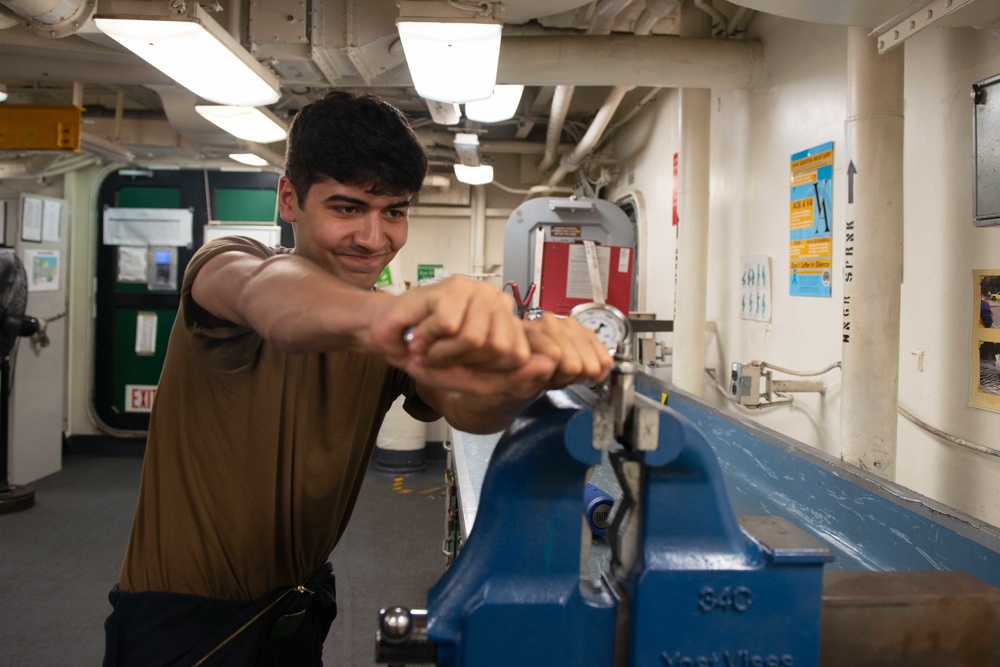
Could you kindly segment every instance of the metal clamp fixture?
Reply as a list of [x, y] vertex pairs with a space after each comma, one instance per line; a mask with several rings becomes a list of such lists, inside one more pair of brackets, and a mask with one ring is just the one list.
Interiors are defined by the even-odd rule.
[[[381, 618], [377, 655], [378, 662], [433, 662], [444, 667], [519, 665], [578, 665], [653, 666], [695, 664], [817, 664], [823, 563], [833, 558], [826, 547], [782, 518], [739, 524], [728, 502], [719, 465], [703, 434], [681, 415], [635, 391], [635, 366], [625, 337], [616, 347], [613, 371], [603, 386], [549, 392], [531, 404], [498, 442], [484, 480], [475, 525], [451, 567], [428, 594], [426, 636], [409, 632], [413, 612], [396, 611]], [[589, 471], [607, 455], [622, 490], [607, 527], [610, 566], [596, 578], [581, 578], [581, 563], [591, 551], [590, 532], [581, 520], [580, 505]]]

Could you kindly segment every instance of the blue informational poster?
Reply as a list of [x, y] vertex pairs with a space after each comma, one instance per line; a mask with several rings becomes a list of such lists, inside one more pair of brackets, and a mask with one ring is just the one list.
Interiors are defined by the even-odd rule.
[[827, 143], [793, 154], [790, 161], [790, 204], [789, 211], [790, 233], [789, 260], [789, 293], [793, 296], [810, 296], [831, 297], [832, 239], [832, 178], [834, 153], [833, 142]]

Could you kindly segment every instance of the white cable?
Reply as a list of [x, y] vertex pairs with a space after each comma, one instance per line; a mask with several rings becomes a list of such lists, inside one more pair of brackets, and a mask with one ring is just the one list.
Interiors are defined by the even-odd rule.
[[694, 5], [712, 17], [713, 21], [717, 22], [721, 24], [721, 32], [724, 33], [728, 32], [729, 22], [727, 15], [718, 9], [711, 5], [709, 0], [694, 0]]
[[776, 370], [780, 372], [792, 375], [804, 377], [809, 377], [823, 374], [841, 366], [841, 362], [836, 362], [819, 371], [813, 372], [805, 372], [788, 369], [762, 361], [755, 361], [750, 364], [753, 365], [759, 365], [762, 369], [765, 368]]
[[514, 194], [532, 194], [532, 191], [527, 189], [517, 189], [503, 184], [498, 181], [494, 180], [490, 182], [490, 184], [506, 192]]
[[[897, 412], [902, 416], [924, 430], [948, 442], [986, 455], [1000, 458], [1000, 450], [995, 449], [971, 442], [940, 430], [928, 424], [911, 413], [901, 405], [897, 404]], [[712, 380], [711, 384], [724, 396], [731, 398], [726, 390], [716, 382], [715, 376], [711, 369], [706, 369], [706, 373]], [[761, 408], [792, 403], [792, 397], [788, 397], [788, 401], [773, 402], [756, 406], [740, 406]], [[762, 366], [766, 365], [770, 368], [795, 375], [808, 375], [803, 373], [787, 370], [760, 362]], [[817, 375], [828, 371], [840, 366], [839, 362], [813, 375]]]
[[985, 446], [970, 442], [944, 432], [924, 422], [897, 403], [897, 412], [904, 417], [916, 425], [932, 434], [953, 444], [960, 446], [985, 454], [996, 457], [1000, 457], [1000, 450], [993, 449]]
[[490, 12], [490, 3], [488, 2], [462, 3], [455, 0], [448, 0], [448, 4], [456, 8], [461, 10], [474, 12], [482, 16], [488, 16]]

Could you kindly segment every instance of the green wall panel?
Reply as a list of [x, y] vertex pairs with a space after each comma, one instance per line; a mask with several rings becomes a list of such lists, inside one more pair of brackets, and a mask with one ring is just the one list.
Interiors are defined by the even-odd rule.
[[216, 188], [214, 192], [215, 196], [215, 204], [214, 219], [221, 221], [234, 222], [261, 222], [272, 223], [276, 221], [276, 213], [277, 193], [275, 189], [226, 188]]
[[[125, 412], [125, 388], [126, 384], [151, 385], [158, 384], [171, 328], [176, 317], [176, 310], [128, 309], [115, 310], [115, 343], [113, 393], [113, 404], [120, 412]], [[157, 329], [154, 355], [136, 355], [135, 350], [137, 315], [141, 313], [155, 313], [157, 317]]]
[[126, 186], [118, 190], [117, 197], [117, 207], [122, 208], [181, 208], [182, 194], [180, 188], [166, 187]]

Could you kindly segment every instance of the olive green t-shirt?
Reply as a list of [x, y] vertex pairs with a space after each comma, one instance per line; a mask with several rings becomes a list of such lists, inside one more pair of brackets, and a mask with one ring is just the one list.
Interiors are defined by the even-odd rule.
[[228, 600], [252, 600], [279, 586], [297, 585], [326, 561], [345, 528], [356, 501], [383, 417], [397, 396], [406, 395], [406, 411], [422, 420], [438, 417], [415, 393], [414, 380], [378, 357], [355, 352], [283, 353], [252, 331], [215, 318], [192, 301], [191, 288], [196, 274], [206, 261], [222, 252], [237, 250], [265, 257], [288, 250], [268, 248], [248, 238], [228, 237], [207, 244], [192, 258], [182, 282], [180, 307], [171, 334], [152, 412], [137, 509], [119, 583], [126, 592], [165, 591]]

